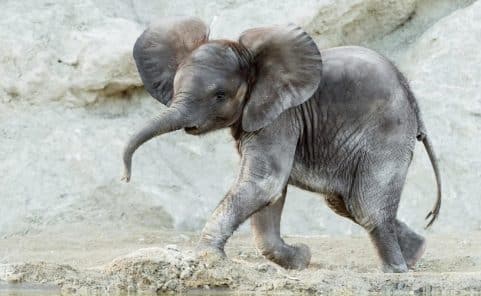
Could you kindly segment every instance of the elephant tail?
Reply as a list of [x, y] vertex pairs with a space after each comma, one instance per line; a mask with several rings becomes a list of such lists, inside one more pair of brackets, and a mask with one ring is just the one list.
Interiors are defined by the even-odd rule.
[[430, 227], [438, 217], [440, 210], [442, 198], [442, 192], [441, 177], [440, 173], [437, 159], [431, 142], [427, 134], [427, 132], [423, 122], [421, 116], [417, 103], [411, 91], [409, 90], [410, 96], [410, 101], [415, 111], [417, 119], [417, 132], [416, 137], [418, 141], [422, 141], [427, 153], [434, 171], [436, 181], [437, 189], [437, 196], [435, 204], [433, 208], [427, 215], [425, 219], [430, 219], [428, 223], [425, 227], [426, 229]]
[[417, 134], [417, 140], [422, 141], [429, 157], [431, 164], [433, 168], [436, 180], [437, 186], [437, 197], [436, 202], [432, 210], [428, 214], [425, 219], [431, 219], [428, 223], [425, 228], [429, 228], [433, 223], [436, 219], [438, 217], [441, 205], [442, 195], [442, 191], [441, 178], [438, 165], [438, 162], [432, 146], [432, 144], [428, 137], [425, 133]]
[[419, 108], [415, 98], [411, 90], [408, 87], [408, 97], [411, 104], [415, 112], [417, 120], [417, 132], [416, 137], [418, 141], [422, 141], [427, 153], [434, 171], [436, 181], [437, 189], [437, 196], [435, 204], [433, 208], [427, 215], [425, 219], [430, 219], [428, 223], [425, 227], [426, 229], [430, 227], [438, 217], [440, 210], [442, 198], [442, 192], [441, 177], [440, 173], [437, 159], [431, 142], [429, 138], [421, 116]]
[[422, 141], [430, 160], [435, 176], [437, 187], [437, 198], [435, 204], [433, 208], [428, 214], [425, 219], [430, 219], [428, 223], [425, 228], [429, 228], [434, 222], [437, 218], [439, 214], [441, 205], [442, 196], [442, 192], [441, 177], [436, 156], [433, 149], [432, 144], [427, 135], [427, 132], [422, 119], [420, 110], [415, 97], [406, 79], [402, 73], [393, 65], [393, 66], [397, 73], [398, 77], [406, 92], [408, 100], [415, 114], [417, 121], [417, 130], [416, 137], [418, 141]]

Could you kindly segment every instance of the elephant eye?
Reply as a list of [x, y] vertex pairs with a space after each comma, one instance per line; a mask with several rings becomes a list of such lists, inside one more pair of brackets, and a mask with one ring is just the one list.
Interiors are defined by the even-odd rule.
[[225, 91], [223, 90], [218, 90], [215, 95], [216, 99], [220, 101], [225, 100], [226, 96]]

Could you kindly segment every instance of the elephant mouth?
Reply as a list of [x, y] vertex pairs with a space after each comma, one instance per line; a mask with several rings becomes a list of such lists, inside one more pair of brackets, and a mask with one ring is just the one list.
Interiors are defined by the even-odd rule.
[[218, 125], [210, 123], [207, 123], [207, 124], [192, 126], [184, 127], [184, 129], [187, 134], [194, 135], [200, 135], [208, 133], [212, 131], [214, 131], [223, 127], [225, 126], [221, 125]]
[[184, 129], [186, 133], [193, 135], [197, 135], [201, 133], [201, 131], [197, 126], [193, 126], [191, 127], [185, 127]]

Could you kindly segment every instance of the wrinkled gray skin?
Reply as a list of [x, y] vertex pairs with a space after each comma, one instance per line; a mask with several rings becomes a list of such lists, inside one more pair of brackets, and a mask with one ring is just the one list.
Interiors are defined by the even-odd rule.
[[226, 241], [240, 225], [250, 217], [256, 244], [264, 256], [285, 268], [302, 269], [308, 265], [311, 255], [307, 245], [287, 245], [280, 236], [280, 221], [288, 184], [324, 195], [328, 205], [336, 212], [365, 228], [377, 250], [385, 272], [404, 272], [413, 267], [424, 252], [425, 240], [396, 218], [401, 193], [412, 157], [416, 138], [423, 141], [433, 164], [438, 182], [438, 200], [431, 214], [435, 220], [440, 208], [440, 180], [434, 155], [424, 129], [415, 99], [401, 73], [385, 58], [369, 49], [358, 47], [339, 47], [320, 51], [310, 37], [298, 27], [284, 26], [251, 29], [243, 33], [238, 41], [217, 40], [209, 41], [207, 28], [200, 20], [193, 18], [176, 18], [164, 20], [146, 30], [135, 43], [134, 55], [140, 75], [149, 93], [168, 107], [131, 138], [124, 152], [125, 180], [129, 181], [132, 155], [139, 146], [153, 137], [182, 128], [188, 133], [196, 135], [230, 126], [241, 156], [240, 170], [237, 178], [204, 227], [198, 246], [199, 256], [223, 257]]

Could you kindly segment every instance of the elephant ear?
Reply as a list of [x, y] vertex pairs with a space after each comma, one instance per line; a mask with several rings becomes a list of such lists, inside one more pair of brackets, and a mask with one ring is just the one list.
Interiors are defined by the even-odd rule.
[[180, 63], [196, 48], [207, 41], [209, 32], [208, 28], [199, 18], [185, 17], [177, 17], [173, 18], [166, 18], [152, 25], [142, 33], [134, 45], [133, 54], [140, 76], [144, 84], [145, 89], [155, 98], [165, 105], [169, 105], [173, 95], [173, 82], [176, 71]]
[[242, 128], [248, 132], [258, 130], [273, 122], [282, 112], [290, 108], [301, 104], [310, 98], [318, 88], [321, 78], [322, 64], [320, 52], [311, 37], [299, 27], [292, 25], [280, 26], [250, 29], [241, 34], [239, 42], [247, 48], [252, 54], [256, 71], [255, 83], [251, 91], [250, 97], [243, 111]]

